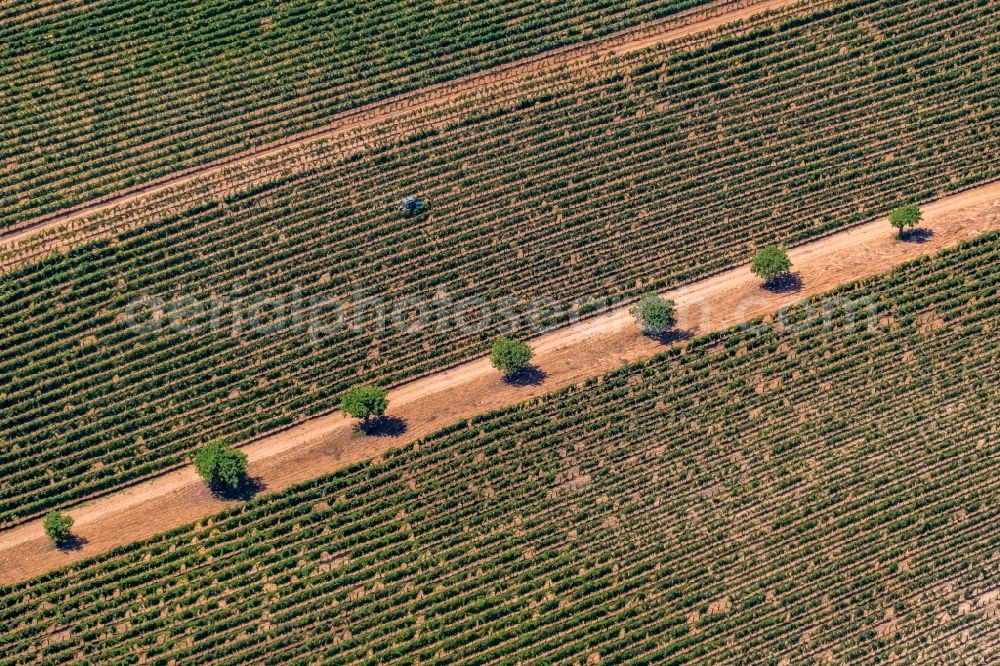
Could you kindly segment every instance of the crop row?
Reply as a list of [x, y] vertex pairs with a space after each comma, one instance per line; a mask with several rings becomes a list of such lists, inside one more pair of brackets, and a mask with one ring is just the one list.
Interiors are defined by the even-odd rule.
[[[0, 591], [4, 663], [61, 662], [335, 663], [581, 661], [598, 654], [602, 663], [711, 663], [810, 662], [952, 664], [964, 657], [997, 658], [990, 636], [997, 578], [997, 418], [1000, 308], [1000, 235], [994, 234], [768, 318], [705, 337], [579, 386], [450, 427], [413, 447], [250, 503], [212, 519]], [[839, 303], [822, 319], [814, 308]]]
[[[332, 407], [343, 388], [359, 379], [395, 382], [480, 352], [492, 336], [507, 327], [524, 334], [610, 297], [628, 297], [742, 260], [753, 246], [778, 239], [791, 243], [858, 220], [898, 199], [921, 198], [997, 174], [989, 157], [1000, 144], [994, 89], [1000, 74], [992, 37], [996, 19], [972, 2], [930, 4], [919, 14], [900, 12], [897, 2], [851, 3], [687, 51], [654, 51], [522, 104], [484, 111], [448, 126], [277, 181], [18, 269], [5, 277], [0, 306], [0, 440], [0, 520], [24, 518], [180, 463], [202, 438], [221, 436], [237, 441]], [[128, 312], [147, 324], [154, 309], [179, 316], [180, 295], [215, 304], [222, 329], [210, 327], [206, 311], [181, 333], [167, 324], [140, 330], [129, 325]], [[259, 297], [281, 297], [300, 317], [277, 311], [278, 330], [234, 330], [234, 319]], [[397, 218], [393, 202], [406, 191], [430, 196], [431, 217], [415, 222]], [[342, 313], [307, 305], [318, 297], [342, 301], [357, 326], [335, 326]], [[396, 320], [377, 327], [375, 298], [391, 306], [409, 301]], [[929, 57], [921, 44], [926, 37], [943, 45]], [[414, 332], [423, 308], [432, 321]], [[892, 38], [871, 41], [873, 28]], [[501, 308], [511, 299], [516, 320]], [[529, 306], [548, 298], [542, 312]]]
[[312, 3], [308, 2], [264, 3], [115, 0], [94, 5], [34, 0], [0, 9], [0, 91], [6, 103], [0, 133], [0, 227], [319, 126], [337, 112], [545, 51], [659, 19], [706, 0], [603, 2], [598, 0], [473, 2], [433, 2], [429, 0]]
[[[170, 235], [154, 243], [150, 239], [165, 235], [162, 228], [146, 229], [145, 235], [139, 234], [137, 238], [127, 239], [132, 242], [120, 253], [116, 251], [109, 254], [96, 253], [101, 257], [96, 266], [92, 264], [87, 253], [83, 254], [74, 276], [68, 280], [66, 275], [57, 275], [57, 280], [48, 280], [49, 284], [62, 282], [77, 285], [88, 278], [78, 274], [83, 273], [93, 273], [94, 276], [90, 278], [91, 286], [81, 286], [80, 290], [88, 297], [82, 303], [71, 296], [70, 302], [65, 302], [65, 310], [53, 309], [52, 304], [48, 299], [35, 293], [31, 299], [36, 308], [27, 312], [27, 317], [19, 318], [21, 324], [20, 328], [26, 332], [20, 337], [26, 342], [20, 349], [17, 344], [19, 337], [11, 336], [11, 359], [16, 358], [21, 367], [30, 366], [32, 349], [37, 356], [45, 357], [48, 367], [60, 367], [51, 354], [53, 350], [46, 345], [39, 343], [51, 339], [57, 342], [69, 339], [76, 335], [83, 337], [93, 336], [104, 346], [99, 357], [95, 358], [92, 349], [85, 345], [80, 346], [85, 356], [78, 360], [87, 362], [86, 372], [88, 383], [99, 390], [104, 396], [106, 404], [113, 403], [116, 411], [120, 413], [139, 407], [145, 407], [148, 413], [145, 422], [158, 421], [152, 414], [154, 408], [159, 415], [163, 406], [152, 400], [146, 400], [144, 405], [137, 405], [134, 401], [130, 403], [123, 400], [122, 390], [129, 391], [134, 395], [143, 395], [144, 385], [135, 383], [127, 372], [131, 366], [123, 363], [119, 368], [116, 361], [123, 358], [122, 352], [114, 352], [115, 347], [134, 344], [134, 336], [130, 336], [128, 331], [121, 331], [114, 320], [116, 314], [120, 312], [127, 299], [148, 289], [152, 289], [164, 294], [179, 288], [181, 277], [184, 284], [201, 286], [205, 278], [212, 278], [211, 288], [224, 293], [234, 282], [247, 282], [254, 274], [248, 261], [253, 260], [253, 265], [260, 267], [256, 271], [260, 278], [250, 284], [256, 286], [261, 284], [260, 279], [268, 280], [272, 288], [274, 284], [288, 284], [301, 281], [306, 284], [311, 280], [318, 280], [322, 270], [336, 276], [331, 286], [337, 288], [336, 280], [348, 281], [352, 272], [364, 267], [365, 279], [371, 280], [372, 271], [381, 268], [385, 278], [385, 284], [402, 281], [399, 290], [401, 294], [429, 292], [435, 284], [422, 284], [401, 270], [399, 254], [385, 262], [373, 263], [376, 259], [370, 257], [358, 256], [353, 248], [345, 250], [334, 257], [330, 257], [328, 251], [323, 252], [323, 248], [332, 246], [339, 242], [347, 242], [353, 234], [364, 233], [365, 229], [377, 230], [379, 237], [387, 244], [393, 244], [396, 236], [401, 244], [410, 241], [411, 247], [400, 245], [399, 250], [405, 257], [413, 257], [411, 262], [419, 264], [423, 269], [417, 277], [442, 273], [440, 266], [427, 261], [426, 257], [428, 240], [432, 242], [436, 240], [419, 237], [414, 241], [412, 231], [399, 223], [385, 218], [376, 223], [369, 222], [370, 212], [366, 210], [346, 219], [347, 225], [341, 222], [335, 226], [320, 227], [321, 231], [329, 230], [332, 235], [325, 237], [317, 235], [316, 223], [329, 214], [324, 207], [329, 205], [329, 179], [341, 173], [335, 171], [324, 178], [305, 183], [297, 182], [276, 194], [273, 190], [267, 192], [266, 203], [262, 206], [248, 207], [241, 211], [243, 219], [234, 220], [230, 217], [219, 217], [213, 210], [206, 214], [208, 219], [220, 220], [224, 223], [212, 228], [209, 223], [193, 224], [186, 222], [182, 225], [176, 225], [175, 230], [171, 230]], [[212, 387], [212, 383], [205, 379], [200, 381], [193, 380], [190, 373], [184, 373], [193, 366], [175, 363], [178, 356], [176, 344], [178, 340], [165, 340], [171, 336], [158, 335], [150, 342], [150, 346], [162, 352], [156, 356], [145, 355], [145, 360], [139, 365], [145, 364], [145, 377], [150, 378], [161, 389], [162, 403], [170, 394], [169, 389], [176, 388], [175, 382], [183, 382], [190, 386], [199, 388], [196, 392], [201, 394], [201, 404], [207, 404], [224, 394], [229, 395], [233, 390], [233, 383], [224, 376], [217, 382], [219, 389], [214, 393], [203, 389]], [[59, 400], [60, 395], [65, 395], [77, 386], [65, 380], [76, 381], [82, 373], [83, 363], [80, 363], [81, 370], [68, 377], [56, 378], [57, 382], [41, 383], [28, 372], [21, 372], [17, 383], [13, 385], [10, 394], [11, 399], [20, 398], [25, 394], [16, 391], [30, 390], [39, 404], [37, 411], [48, 411], [50, 424], [60, 427], [64, 417], [61, 411], [68, 403], [81, 410], [78, 414], [82, 416], [87, 413], [92, 413], [94, 403], [86, 399], [73, 405], [69, 400]], [[302, 362], [296, 370], [300, 371], [311, 367], [315, 370], [327, 370], [327, 364], [322, 359], [328, 359], [336, 364], [341, 377], [349, 376], [356, 370], [363, 360], [358, 351], [368, 345], [350, 339], [348, 335], [348, 342], [340, 349], [323, 349], [324, 356], [313, 356]], [[198, 358], [202, 359], [201, 366], [206, 370], [211, 369], [214, 379], [219, 379], [219, 361], [225, 359], [234, 364], [243, 364], [243, 360], [233, 355], [226, 359], [226, 350], [231, 354], [234, 347], [223, 347], [223, 353], [216, 352], [205, 342], [217, 342], [210, 336], [203, 335], [197, 341], [184, 338], [185, 349], [193, 349], [192, 353], [198, 355], [190, 360], [195, 364]], [[75, 445], [83, 455], [63, 457], [61, 461], [64, 467], [49, 470], [58, 474], [64, 474], [67, 468], [74, 473], [78, 473], [89, 467], [93, 463], [95, 458], [100, 459], [102, 463], [113, 462], [113, 459], [103, 458], [86, 449], [87, 438], [77, 439]], [[385, 181], [396, 176], [383, 177], [380, 181], [378, 175], [385, 167], [384, 162], [376, 159], [373, 165], [363, 169], [359, 167], [353, 173], [358, 179], [350, 184], [353, 188], [371, 179], [374, 192], [383, 192], [388, 185]], [[129, 457], [129, 451], [121, 447], [119, 443], [114, 441], [115, 430], [108, 427], [115, 425], [115, 420], [110, 423], [105, 421], [100, 429], [101, 435], [96, 439], [103, 440], [100, 445], [104, 451], [112, 450], [123, 459]], [[32, 420], [32, 410], [24, 410], [26, 403], [21, 401], [18, 418], [22, 424], [29, 425], [35, 434], [34, 440], [39, 448], [49, 448], [45, 443], [48, 438], [48, 433], [38, 429], [39, 422]], [[119, 276], [119, 282], [124, 281], [128, 287], [118, 298], [110, 302], [106, 298], [115, 294], [109, 294], [99, 286], [104, 279], [104, 268]], [[282, 348], [283, 339], [276, 341], [272, 338], [268, 340], [266, 345], [261, 343], [259, 348], [262, 353], [272, 353], [277, 347], [286, 353], [301, 354], [310, 351], [309, 347], [300, 343], [294, 349]], [[456, 240], [468, 242], [476, 236], [481, 236], [483, 232], [477, 225], [472, 225], [475, 231], [471, 232], [467, 231], [457, 239], [453, 236], [444, 242], [433, 244], [444, 250], [454, 250]], [[150, 372], [150, 368], [155, 368], [161, 359], [173, 359], [178, 372], [175, 380], [173, 373], [164, 377], [162, 372]], [[466, 261], [477, 261], [489, 266], [487, 260], [490, 255], [496, 255], [497, 251], [492, 248], [495, 242], [490, 244], [481, 244], [487, 247], [486, 251], [467, 258]], [[48, 484], [49, 480], [41, 478], [29, 468], [26, 473], [15, 479], [19, 484], [22, 480], [33, 481], [36, 485], [41, 482]], [[25, 460], [31, 460], [35, 452], [19, 446], [16, 450], [17, 464], [23, 465]], [[456, 221], [466, 222], [470, 216], [461, 214], [463, 206], [468, 204], [467, 200], [451, 204], [456, 209], [452, 213]], [[95, 306], [98, 302], [106, 307], [90, 307], [102, 314], [102, 319], [79, 317], [79, 313], [88, 311], [82, 305]], [[269, 228], [274, 228], [276, 234], [284, 236], [281, 253], [275, 251], [275, 236], [268, 236], [262, 232]], [[380, 356], [383, 371], [392, 359], [397, 366], [409, 360], [409, 358], [389, 357], [383, 352]], [[121, 385], [118, 390], [109, 392], [94, 379], [102, 379], [106, 383], [115, 377], [119, 377], [116, 383]], [[40, 284], [45, 285], [46, 281], [38, 281], [35, 273], [29, 285], [27, 280], [21, 283], [28, 291], [37, 292]], [[529, 284], [537, 293], [540, 281], [536, 275], [545, 275], [545, 270], [537, 272], [531, 271], [528, 277], [531, 281]], [[451, 338], [452, 330], [448, 334], [432, 341], [432, 348], [442, 345], [450, 345], [454, 342]], [[159, 449], [160, 443], [145, 436], [146, 432], [140, 432], [149, 447], [169, 455], [172, 451]], [[184, 450], [187, 445], [183, 441], [178, 444], [176, 435], [168, 435], [162, 439], [170, 439], [175, 451]], [[424, 357], [435, 356], [424, 350], [413, 350], [411, 345], [403, 345], [399, 348], [413, 356], [415, 351], [418, 356], [423, 352]], [[559, 281], [555, 286], [542, 289], [543, 293], [561, 293], [566, 284]], [[237, 223], [245, 232], [244, 238], [252, 239], [246, 242], [234, 242]], [[449, 208], [441, 207], [445, 210], [436, 211], [432, 223], [437, 226], [439, 217], [449, 218]], [[136, 436], [136, 428], [122, 427], [117, 429], [123, 437]], [[52, 324], [53, 335], [47, 337], [39, 334], [39, 327], [47, 324]], [[40, 386], [44, 388], [48, 386], [59, 386], [63, 393], [54, 395], [44, 391], [39, 391]], [[24, 315], [23, 301], [11, 298], [19, 306], [7, 311]], [[134, 259], [136, 268], [141, 262], [142, 272], [128, 270], [126, 259]], [[461, 161], [467, 159], [463, 154], [456, 154], [453, 149], [448, 160], [442, 159], [439, 163], [457, 159]], [[75, 326], [67, 330], [67, 319], [63, 316], [62, 312], [73, 312], [76, 316], [70, 320]], [[457, 293], [462, 296], [470, 294], [482, 295], [482, 288], [478, 287]], [[276, 370], [264, 373], [277, 380], [280, 376], [280, 371], [288, 366], [280, 366]], [[300, 266], [298, 271], [285, 273], [282, 267], [287, 264]], [[466, 148], [471, 142], [467, 141], [463, 143], [460, 137], [451, 141], [460, 148]], [[526, 248], [519, 248], [524, 251], [530, 251], [530, 246], [539, 241], [525, 238]], [[327, 395], [331, 395], [340, 389], [346, 379], [341, 379]], [[238, 389], [241, 393], [253, 389], [245, 381]], [[318, 268], [312, 268], [309, 263], [303, 263], [303, 251], [309, 253], [304, 256], [312, 258], [312, 265]], [[220, 251], [229, 257], [228, 264], [220, 264]], [[495, 176], [503, 179], [505, 172], [502, 164], [499, 168], [493, 167], [500, 176]], [[42, 312], [48, 320], [33, 317], [34, 310]], [[109, 478], [107, 469], [102, 469], [99, 474], [106, 482]], [[268, 386], [266, 392], [273, 397], [276, 393], [273, 386]], [[154, 463], [141, 470], [131, 469], [142, 472], [156, 467]], [[233, 415], [238, 419], [246, 416], [246, 411]], [[232, 264], [232, 268], [220, 272], [220, 267]], [[140, 357], [139, 354], [125, 355], [124, 359]], [[278, 420], [289, 418], [287, 409]], [[192, 255], [198, 255], [198, 260], [194, 261], [186, 259]], [[435, 350], [439, 358], [431, 361], [440, 361], [440, 346]], [[205, 293], [205, 289], [189, 293], [197, 295]], [[447, 284], [448, 273], [444, 272], [445, 280], [437, 282]], [[81, 419], [80, 424], [87, 428], [87, 419]], [[158, 272], [156, 267], [161, 265], [165, 267], [163, 272]], [[17, 436], [14, 441], [29, 443]], [[295, 221], [301, 219], [302, 226], [296, 226]], [[540, 225], [534, 224], [531, 229], [538, 230]], [[328, 376], [319, 375], [320, 380], [326, 380]], [[462, 275], [469, 275], [473, 271], [466, 270]], [[79, 460], [84, 460], [84, 468], [80, 467]], [[626, 161], [622, 166], [622, 171], [629, 165]], [[105, 363], [94, 363], [101, 357]], [[115, 336], [109, 339], [107, 335], [109, 331]], [[599, 289], [593, 289], [592, 293], [601, 293]], [[350, 264], [344, 261], [350, 259], [355, 259]], [[544, 236], [546, 229], [542, 228], [540, 232]], [[245, 202], [237, 202], [237, 205], [246, 205]], [[524, 132], [530, 132], [532, 128], [528, 127]], [[345, 289], [347, 285], [341, 284], [341, 289]], [[65, 373], [64, 369], [60, 368], [60, 374]], [[302, 341], [301, 334], [296, 340]], [[359, 226], [352, 227], [347, 224], [354, 224]], [[579, 275], [571, 275], [579, 280]], [[484, 279], [479, 281], [483, 283], [489, 281]], [[525, 289], [524, 293], [528, 293], [531, 289]], [[268, 426], [276, 421], [270, 420]], [[189, 402], [188, 406], [190, 411], [192, 406]], [[23, 322], [30, 321], [30, 326]], [[81, 395], [74, 390], [74, 395]], [[256, 408], [259, 402], [252, 405]], [[278, 198], [284, 194], [283, 200]], [[340, 224], [344, 224], [344, 228], [340, 228]], [[548, 232], [554, 236], [556, 232]], [[169, 247], [169, 255], [165, 249]], [[101, 266], [101, 270], [93, 270]], [[106, 371], [98, 372], [106, 367]], [[314, 382], [317, 375], [313, 374]], [[190, 233], [193, 228], [196, 233]], [[553, 272], [559, 273], [553, 267]], [[280, 275], [280, 280], [274, 277]], [[21, 296], [15, 291], [15, 296]], [[133, 366], [135, 361], [129, 361]], [[77, 364], [71, 363], [71, 368]], [[264, 389], [262, 385], [257, 389]], [[354, 197], [360, 198], [357, 193]], [[390, 341], [388, 346], [393, 347]], [[244, 342], [243, 349], [247, 348]], [[67, 437], [72, 433], [66, 433]], [[18, 487], [17, 483], [12, 487]], [[50, 485], [48, 492], [52, 490]], [[445, 135], [450, 137], [451, 133]], [[203, 421], [193, 424], [197, 425]]]
[[[532, 66], [530, 59], [484, 82], [473, 80], [448, 85], [447, 95], [432, 87], [388, 104], [356, 111], [349, 122], [324, 135], [314, 135], [300, 142], [277, 142], [278, 150], [238, 159], [219, 169], [191, 175], [190, 179], [74, 217], [71, 221], [34, 231], [30, 237], [0, 251], [3, 269], [31, 261], [50, 252], [176, 214], [197, 203], [240, 194], [249, 187], [271, 187], [269, 181], [287, 179], [291, 174], [324, 167], [343, 159], [356, 160], [358, 151], [383, 149], [410, 136], [430, 136], [455, 123], [466, 124], [482, 114], [496, 114], [509, 107], [516, 109], [534, 99], [568, 93], [593, 67], [605, 71], [609, 62], [624, 66], [624, 62], [636, 62], [634, 55], [623, 59], [613, 53], [597, 50], [592, 58], [572, 57], [568, 53], [554, 59], [545, 67]], [[725, 24], [716, 29], [673, 39], [656, 47], [656, 57], [665, 58], [669, 53], [699, 47], [725, 35], [742, 33], [751, 28], [802, 11], [809, 5], [804, 4], [754, 15], [751, 21]], [[655, 26], [635, 31], [639, 35], [657, 31]], [[693, 13], [684, 20], [695, 21], [701, 13]], [[628, 32], [617, 40], [627, 40]]]

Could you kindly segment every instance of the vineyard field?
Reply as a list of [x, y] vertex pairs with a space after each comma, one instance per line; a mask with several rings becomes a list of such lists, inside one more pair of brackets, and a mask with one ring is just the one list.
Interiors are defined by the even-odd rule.
[[[515, 407], [457, 424], [417, 444], [283, 493], [265, 496], [209, 520], [0, 591], [1, 663], [216, 663], [565, 663], [752, 664], [761, 663], [939, 664], [990, 663], [1000, 658], [997, 630], [1000, 404], [1000, 234], [992, 234], [761, 320], [691, 341], [652, 359]], [[841, 305], [818, 318], [815, 311], [832, 301]]]
[[[999, 175], [1000, 127], [995, 91], [1000, 83], [997, 14], [981, 0], [929, 1], [918, 15], [900, 10], [900, 1], [844, 2], [692, 48], [656, 48], [589, 69], [586, 80], [541, 73], [534, 96], [493, 108], [472, 110], [446, 127], [411, 135], [250, 189], [18, 268], [3, 276], [0, 303], [0, 441], [0, 524], [37, 515], [186, 461], [196, 444], [216, 435], [236, 442], [333, 407], [344, 388], [357, 381], [398, 382], [482, 352], [509, 322], [495, 314], [502, 303], [550, 299], [554, 311], [585, 310], [598, 298], [627, 298], [745, 260], [753, 246], [777, 240], [791, 244], [869, 217], [901, 200], [930, 197]], [[317, 338], [308, 320], [257, 334], [190, 328], [138, 332], [125, 321], [133, 303], [222, 296], [238, 301], [242, 294], [333, 298], [347, 303], [375, 296], [388, 303], [474, 300], [494, 312], [471, 330], [452, 320], [415, 336], [408, 327], [415, 310], [398, 326], [345, 328]], [[429, 219], [401, 220], [394, 208], [400, 192], [418, 192], [434, 203]], [[221, 304], [220, 319], [232, 318], [234, 306]], [[520, 321], [514, 332], [529, 333], [533, 322]]]
[[473, 2], [414, 0], [403, 3], [380, 0], [368, 2], [235, 2], [231, 0], [108, 0], [92, 3], [34, 0], [0, 6], [0, 96], [5, 101], [0, 128], [0, 228], [173, 172], [234, 154], [324, 124], [334, 114], [427, 85], [442, 82], [541, 52], [660, 19], [706, 0], [633, 1], [613, 4], [594, 0]]

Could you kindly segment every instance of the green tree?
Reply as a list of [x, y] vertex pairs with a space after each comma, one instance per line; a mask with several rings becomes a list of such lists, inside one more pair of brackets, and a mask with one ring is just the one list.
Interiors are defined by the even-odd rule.
[[494, 341], [491, 352], [491, 361], [493, 366], [508, 375], [512, 374], [527, 367], [533, 355], [531, 348], [521, 340], [502, 335]]
[[653, 292], [649, 292], [643, 295], [641, 299], [629, 311], [644, 333], [658, 335], [664, 333], [675, 324], [675, 302], [664, 298]]
[[769, 245], [758, 250], [753, 256], [751, 270], [754, 274], [763, 279], [765, 283], [770, 283], [779, 278], [788, 275], [792, 265], [785, 248], [777, 245]]
[[194, 461], [195, 468], [201, 477], [212, 487], [225, 487], [231, 489], [237, 489], [245, 479], [247, 467], [247, 458], [246, 454], [232, 447], [226, 445], [220, 440], [213, 440], [203, 446], [195, 452]]
[[70, 538], [70, 531], [73, 524], [73, 519], [68, 514], [57, 511], [51, 511], [46, 516], [43, 523], [43, 527], [46, 534], [52, 541], [55, 546], [62, 546], [68, 542]]
[[902, 239], [906, 227], [914, 227], [922, 220], [922, 214], [919, 208], [916, 204], [908, 203], [902, 205], [890, 212], [889, 217], [890, 224], [898, 229], [898, 235]]
[[363, 419], [363, 427], [367, 426], [371, 418], [384, 415], [388, 405], [387, 392], [384, 388], [373, 385], [357, 385], [348, 390], [342, 397], [340, 405], [341, 411], [350, 416]]

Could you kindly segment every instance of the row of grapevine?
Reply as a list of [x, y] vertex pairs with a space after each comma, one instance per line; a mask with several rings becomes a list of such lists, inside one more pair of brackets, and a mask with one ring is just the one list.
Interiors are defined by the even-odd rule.
[[[657, 25], [620, 34], [616, 39], [597, 42], [605, 47], [588, 46], [589, 58], [573, 50], [538, 57], [546, 66], [541, 68], [535, 59], [522, 60], [483, 81], [476, 78], [449, 83], [444, 90], [431, 86], [397, 100], [352, 111], [349, 120], [308, 134], [308, 139], [279, 141], [254, 154], [232, 157], [228, 163], [216, 169], [173, 172], [174, 181], [119, 200], [114, 193], [88, 202], [95, 208], [64, 218], [34, 220], [16, 230], [31, 229], [31, 233], [14, 241], [7, 239], [0, 253], [0, 268], [5, 270], [43, 255], [175, 214], [208, 199], [219, 199], [242, 194], [249, 188], [274, 187], [270, 181], [287, 179], [294, 173], [327, 167], [342, 159], [355, 160], [359, 151], [381, 149], [414, 136], [428, 137], [456, 124], [465, 125], [477, 118], [496, 114], [509, 107], [517, 110], [537, 99], [549, 99], [554, 93], [565, 94], [583, 83], [595, 68], [604, 72], [613, 63], [617, 71], [642, 62], [633, 54], [623, 58], [612, 49], [614, 44], [627, 43], [634, 35], [661, 34], [663, 27]], [[745, 33], [750, 28], [801, 12], [811, 5], [823, 5], [823, 0], [804, 0], [799, 4], [760, 12], [747, 21], [723, 23], [715, 28], [668, 40], [656, 49], [656, 58], [665, 58], [669, 53], [703, 46], [722, 36]], [[670, 22], [683, 24], [725, 9], [728, 5], [714, 5]]]
[[[545, 297], [565, 312], [609, 296], [629, 297], [650, 288], [667, 286], [744, 259], [752, 247], [778, 239], [791, 243], [855, 221], [896, 200], [938, 194], [997, 174], [992, 156], [1000, 144], [994, 88], [1000, 79], [994, 41], [997, 18], [977, 1], [928, 3], [922, 14], [900, 12], [896, 1], [844, 2], [813, 15], [728, 38], [694, 51], [643, 54], [620, 70], [596, 71], [588, 82], [381, 147], [168, 217], [6, 274], [0, 294], [0, 442], [0, 522], [22, 519], [181, 463], [199, 441], [216, 435], [239, 441], [334, 406], [342, 389], [360, 379], [393, 383], [482, 352], [488, 340], [510, 323], [496, 311], [510, 297], [521, 305]], [[418, 306], [406, 308], [404, 320], [381, 331], [363, 323], [315, 337], [339, 313], [311, 311], [300, 321], [268, 334], [209, 329], [137, 331], [124, 321], [131, 304], [142, 298], [253, 299], [260, 296], [330, 297], [355, 306], [359, 292], [388, 302], [482, 299], [494, 313], [472, 328], [452, 318], [411, 332]], [[400, 192], [426, 193], [434, 204], [430, 218], [416, 223], [400, 219], [393, 208]], [[233, 321], [233, 307], [224, 303], [217, 313], [221, 321]], [[926, 38], [942, 44], [931, 56], [925, 53]], [[531, 332], [533, 322], [519, 321], [516, 333]], [[540, 313], [543, 324], [559, 318]]]
[[[1000, 235], [994, 234], [834, 293], [843, 305], [823, 323], [806, 306], [700, 339], [650, 360], [524, 404], [455, 425], [418, 444], [142, 543], [0, 591], [2, 663], [379, 663], [577, 663], [598, 657], [601, 663], [748, 663], [953, 664], [974, 658], [985, 664], [1000, 657], [996, 643], [998, 476], [1000, 392], [994, 380], [1000, 370]], [[854, 319], [849, 303], [877, 303], [878, 318]]]
[[354, 2], [234, 2], [230, 0], [120, 0], [83, 4], [49, 0], [33, 0], [0, 7], [0, 91], [5, 109], [0, 122], [0, 227], [319, 126], [337, 112], [545, 51], [663, 18], [706, 0], [634, 1], [610, 4], [596, 0], [475, 2], [436, 2], [429, 0]]

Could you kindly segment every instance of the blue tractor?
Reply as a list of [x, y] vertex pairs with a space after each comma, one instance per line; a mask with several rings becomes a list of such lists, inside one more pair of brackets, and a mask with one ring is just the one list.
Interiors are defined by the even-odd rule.
[[402, 199], [400, 207], [400, 211], [404, 218], [411, 218], [422, 213], [426, 212], [429, 208], [428, 204], [421, 200], [413, 196], [407, 196]]

